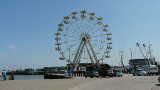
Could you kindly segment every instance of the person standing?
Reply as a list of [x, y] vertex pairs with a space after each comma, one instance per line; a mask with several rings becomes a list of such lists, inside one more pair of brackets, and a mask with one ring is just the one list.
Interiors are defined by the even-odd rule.
[[7, 76], [6, 71], [3, 71], [2, 74], [3, 80], [7, 80]]
[[87, 77], [87, 72], [84, 72], [84, 76], [86, 80], [88, 76]]
[[9, 80], [14, 80], [14, 73], [13, 70], [10, 74]]
[[2, 72], [0, 72], [0, 81], [2, 78]]

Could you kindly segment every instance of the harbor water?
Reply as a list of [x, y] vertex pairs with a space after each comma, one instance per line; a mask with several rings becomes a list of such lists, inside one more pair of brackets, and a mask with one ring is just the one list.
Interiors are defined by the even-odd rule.
[[[17, 80], [35, 80], [44, 79], [44, 75], [14, 75], [14, 79]], [[9, 78], [9, 75], [8, 76]]]

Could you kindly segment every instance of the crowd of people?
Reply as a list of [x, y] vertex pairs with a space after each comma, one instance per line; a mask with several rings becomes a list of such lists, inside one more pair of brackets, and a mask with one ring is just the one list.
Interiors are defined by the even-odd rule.
[[6, 71], [2, 71], [1, 73], [0, 71], [0, 80], [14, 80], [14, 73], [12, 72], [10, 72], [9, 78]]

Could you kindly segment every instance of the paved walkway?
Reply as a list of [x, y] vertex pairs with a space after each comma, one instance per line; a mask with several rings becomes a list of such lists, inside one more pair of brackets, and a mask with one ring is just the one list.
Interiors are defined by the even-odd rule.
[[71, 89], [69, 90], [160, 90], [160, 86], [156, 86], [157, 82], [157, 77], [153, 76], [150, 77], [146, 76], [135, 76], [135, 77], [128, 75], [130, 76], [125, 76], [122, 78], [117, 78], [101, 79], [102, 80], [98, 79], [96, 80], [88, 83], [82, 84]]
[[65, 79], [43, 80], [18, 80], [8, 81], [10, 80], [4, 81], [0, 81], [0, 90], [160, 90], [160, 86], [158, 86], [157, 76], [135, 76], [135, 77], [131, 75], [124, 75], [124, 77], [120, 78], [101, 78], [103, 79], [97, 78], [86, 78], [88, 79], [83, 78], [79, 78]]

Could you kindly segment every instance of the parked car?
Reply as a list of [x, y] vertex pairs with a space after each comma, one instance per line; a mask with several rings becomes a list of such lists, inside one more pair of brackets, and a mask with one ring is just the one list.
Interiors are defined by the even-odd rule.
[[115, 69], [114, 72], [114, 76], [118, 77], [122, 77], [123, 75], [122, 74], [122, 70], [120, 69]]
[[109, 69], [107, 70], [103, 70], [99, 72], [99, 75], [102, 77], [107, 77], [105, 76], [112, 77], [122, 77], [122, 70], [120, 69]]
[[114, 75], [113, 69], [110, 69], [105, 72], [107, 72], [107, 76], [113, 77]]
[[147, 72], [142, 69], [137, 69], [137, 70], [133, 72], [133, 76], [146, 76], [147, 74]]
[[99, 77], [99, 73], [96, 71], [87, 71], [86, 74], [87, 72], [87, 76], [92, 78], [95, 77]]

